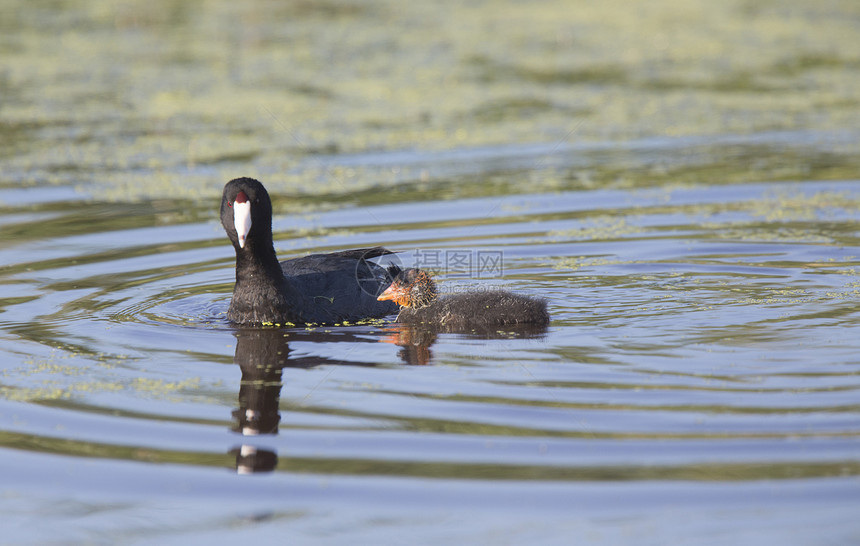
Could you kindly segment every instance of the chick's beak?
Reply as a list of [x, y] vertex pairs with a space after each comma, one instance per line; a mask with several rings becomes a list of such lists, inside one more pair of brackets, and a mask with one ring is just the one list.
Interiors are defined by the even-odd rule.
[[403, 305], [402, 301], [406, 300], [406, 292], [405, 288], [396, 284], [391, 284], [387, 289], [378, 296], [377, 300], [380, 301], [392, 300], [401, 305]]

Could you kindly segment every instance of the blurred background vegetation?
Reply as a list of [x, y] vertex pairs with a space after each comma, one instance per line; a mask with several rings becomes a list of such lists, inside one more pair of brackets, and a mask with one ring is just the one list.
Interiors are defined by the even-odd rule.
[[[626, 141], [651, 138], [795, 132], [792, 145], [860, 127], [860, 3], [852, 0], [731, 0], [723, 2], [659, 0], [645, 2], [545, 0], [534, 2], [484, 0], [405, 3], [383, 0], [353, 1], [60, 1], [47, 3], [12, 0], [0, 7], [0, 180], [3, 187], [26, 185], [72, 185], [98, 199], [130, 201], [159, 198], [212, 199], [226, 179], [242, 175], [258, 176], [277, 192], [337, 196], [404, 182], [445, 184], [446, 175], [393, 159], [369, 167], [324, 159], [332, 155], [373, 154], [398, 150], [430, 151], [504, 146], [498, 156], [530, 143], [548, 143], [541, 155], [555, 151], [563, 144]], [[825, 153], [795, 161], [747, 150], [745, 145], [709, 162], [729, 169], [728, 178], [752, 168], [776, 178], [789, 162], [787, 176], [804, 176], [798, 164], [831, 170], [817, 176], [836, 177], [858, 172], [855, 137], [836, 137]], [[584, 176], [610, 181], [639, 166], [613, 161], [615, 171]], [[540, 176], [544, 189], [570, 186], [563, 175]]]

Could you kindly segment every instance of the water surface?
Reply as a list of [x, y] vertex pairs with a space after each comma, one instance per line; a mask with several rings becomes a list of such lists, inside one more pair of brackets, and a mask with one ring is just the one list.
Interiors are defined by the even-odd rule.
[[[205, 11], [161, 4], [60, 3], [43, 9], [23, 2], [3, 18], [0, 129], [0, 498], [5, 540], [14, 543], [219, 543], [236, 540], [412, 543], [570, 543], [572, 537], [609, 544], [852, 543], [859, 540], [860, 476], [860, 161], [857, 154], [857, 9], [853, 3], [701, 6], [702, 12], [656, 1], [650, 10], [609, 2], [572, 11], [553, 4], [402, 9], [379, 3], [207, 4]], [[281, 258], [379, 244], [398, 251], [396, 262], [435, 269], [443, 293], [499, 287], [547, 298], [553, 321], [547, 329], [452, 332], [409, 329], [386, 321], [324, 327], [236, 328], [224, 319], [233, 280], [233, 254], [216, 216], [222, 184], [241, 174], [259, 177], [273, 194], [275, 245]], [[509, 34], [497, 30], [508, 21], [521, 21]]]

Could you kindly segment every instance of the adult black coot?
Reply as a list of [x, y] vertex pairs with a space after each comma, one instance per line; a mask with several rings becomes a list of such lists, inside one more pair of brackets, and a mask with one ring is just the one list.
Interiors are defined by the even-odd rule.
[[324, 254], [315, 254], [278, 263], [272, 237], [272, 207], [270, 197], [262, 184], [253, 178], [237, 178], [226, 184], [221, 201], [221, 222], [236, 252], [236, 281], [227, 317], [232, 322], [244, 324], [279, 323], [308, 324], [328, 324], [385, 316], [397, 311], [395, 303], [377, 301], [377, 295], [390, 283], [391, 278], [385, 268], [366, 260], [392, 253], [381, 247], [360, 249]]
[[406, 323], [421, 323], [465, 329], [474, 328], [485, 328], [494, 326], [527, 325], [544, 326], [548, 324], [550, 319], [545, 300], [501, 290], [497, 290], [463, 293], [439, 298], [435, 282], [425, 270], [410, 268], [397, 273], [392, 283], [378, 298], [381, 301], [391, 300], [402, 307], [396, 321]]

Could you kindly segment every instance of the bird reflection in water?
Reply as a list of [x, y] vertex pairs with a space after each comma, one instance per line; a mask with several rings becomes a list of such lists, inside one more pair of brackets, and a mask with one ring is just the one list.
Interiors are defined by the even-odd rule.
[[[240, 367], [242, 375], [239, 391], [239, 408], [233, 412], [234, 424], [232, 430], [245, 436], [276, 435], [280, 421], [279, 402], [282, 383], [282, 370], [288, 364], [289, 347], [284, 332], [279, 329], [246, 329], [236, 331], [237, 342], [234, 362]], [[244, 444], [235, 450], [237, 472], [241, 474], [271, 471], [277, 466], [277, 454], [273, 451], [259, 448], [254, 445]]]
[[275, 450], [261, 447], [262, 440], [251, 441], [252, 437], [278, 434], [281, 418], [279, 405], [284, 368], [308, 368], [325, 365], [376, 366], [365, 362], [341, 360], [314, 355], [290, 358], [289, 340], [324, 344], [339, 343], [376, 343], [380, 341], [399, 346], [398, 357], [407, 365], [432, 365], [431, 348], [441, 334], [452, 334], [479, 339], [538, 338], [546, 334], [546, 326], [532, 325], [520, 325], [478, 329], [457, 329], [451, 325], [390, 323], [382, 328], [383, 337], [377, 337], [381, 329], [339, 328], [334, 332], [285, 330], [280, 328], [248, 328], [235, 330], [236, 348], [234, 359], [242, 374], [238, 399], [239, 406], [233, 413], [234, 422], [231, 430], [242, 435], [245, 441], [230, 452], [236, 456], [236, 473], [246, 474], [274, 471], [279, 461]]
[[[278, 435], [281, 418], [279, 405], [284, 368], [309, 368], [324, 365], [376, 366], [365, 362], [343, 360], [312, 355], [290, 358], [289, 340], [323, 344], [340, 343], [377, 343], [378, 339], [369, 330], [340, 328], [335, 332], [286, 330], [279, 328], [243, 328], [235, 330], [236, 344], [234, 363], [239, 366], [242, 374], [238, 397], [239, 407], [232, 413], [234, 421], [231, 430], [240, 434], [248, 440], [230, 452], [236, 455], [236, 472], [243, 474], [274, 471], [278, 460], [275, 450], [260, 447], [261, 441], [250, 441], [251, 437]], [[346, 355], [352, 351], [342, 351]]]
[[432, 363], [433, 355], [431, 348], [441, 334], [455, 334], [465, 338], [490, 340], [497, 339], [536, 339], [544, 337], [548, 326], [531, 324], [508, 325], [501, 327], [465, 328], [450, 324], [406, 323], [393, 323], [383, 329], [389, 334], [380, 341], [396, 345], [401, 348], [398, 355], [405, 364], [414, 365], [426, 365]]

